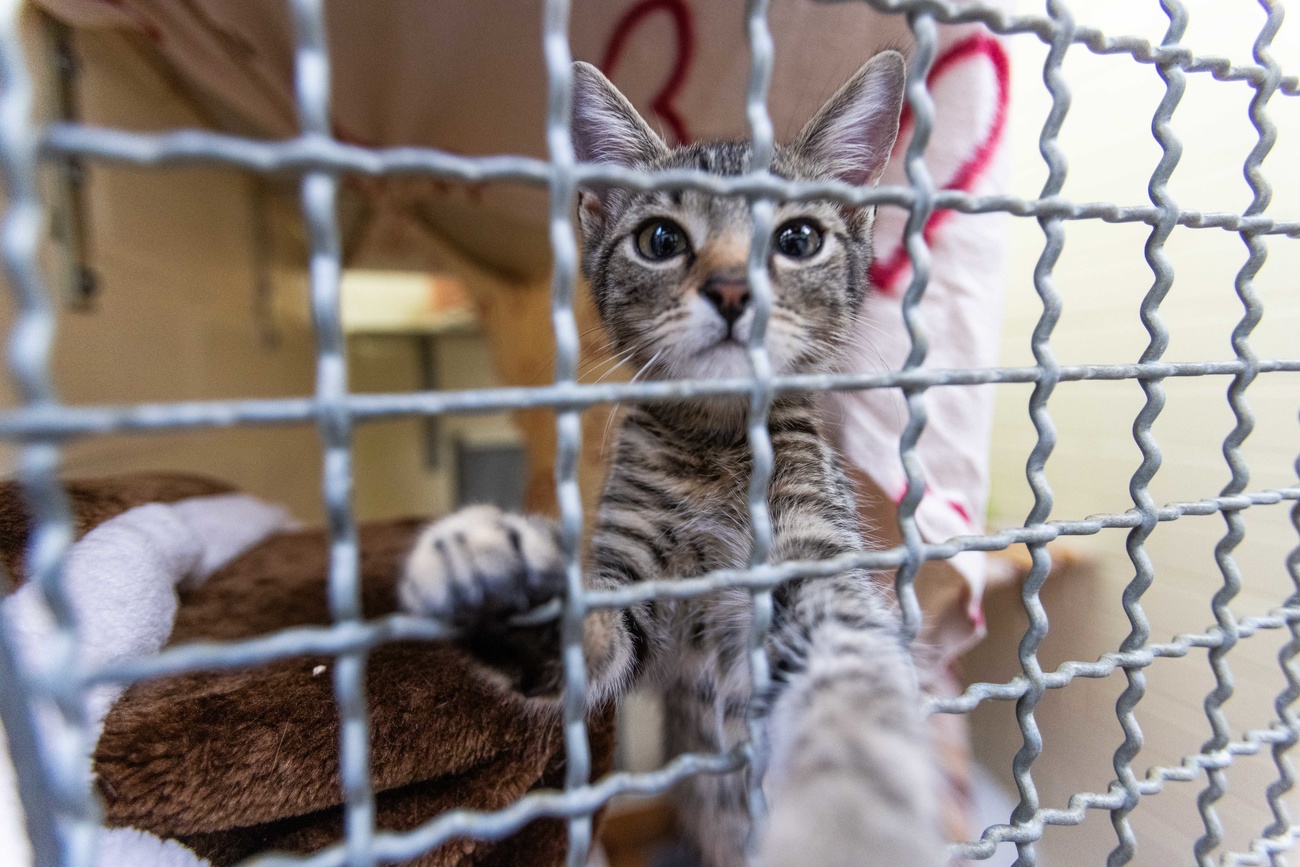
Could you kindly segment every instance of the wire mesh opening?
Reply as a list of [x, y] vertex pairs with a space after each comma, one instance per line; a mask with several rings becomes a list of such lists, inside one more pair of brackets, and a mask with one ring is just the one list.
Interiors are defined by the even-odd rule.
[[[750, 670], [758, 692], [770, 677], [764, 648], [775, 586], [796, 577], [829, 575], [851, 566], [894, 571], [905, 631], [915, 636], [921, 616], [913, 581], [923, 561], [1026, 544], [1033, 562], [1023, 593], [1028, 626], [1018, 654], [1022, 674], [1002, 683], [975, 683], [958, 697], [932, 700], [933, 713], [964, 714], [985, 702], [1014, 702], [1022, 746], [1012, 765], [1020, 802], [1006, 820], [951, 848], [955, 857], [987, 859], [1002, 842], [1016, 845], [1019, 864], [1032, 864], [1046, 825], [1079, 825], [1089, 810], [1109, 812], [1118, 838], [1109, 863], [1128, 863], [1136, 854], [1128, 817], [1140, 801], [1176, 781], [1195, 784], [1204, 833], [1188, 844], [1196, 863], [1276, 864], [1300, 831], [1286, 808], [1293, 777], [1286, 754], [1300, 735], [1295, 657], [1300, 648], [1300, 547], [1286, 557], [1297, 592], [1263, 615], [1240, 617], [1231, 604], [1242, 583], [1232, 552], [1244, 539], [1246, 509], [1291, 507], [1293, 524], [1300, 527], [1300, 485], [1253, 489], [1241, 449], [1255, 422], [1247, 391], [1258, 377], [1300, 373], [1300, 358], [1256, 358], [1249, 334], [1266, 313], [1251, 284], [1270, 246], [1300, 238], [1300, 222], [1269, 216], [1270, 187], [1261, 167], [1275, 140], [1267, 103], [1300, 94], [1300, 85], [1269, 51], [1284, 14], [1280, 3], [1260, 0], [1267, 16], [1248, 66], [1194, 53], [1180, 43], [1190, 18], [1178, 0], [1160, 3], [1170, 22], [1161, 45], [1077, 26], [1066, 3], [1048, 0], [1046, 15], [1011, 16], [981, 5], [927, 0], [866, 0], [876, 11], [903, 15], [915, 40], [906, 99], [916, 127], [905, 157], [909, 185], [863, 189], [835, 182], [798, 183], [768, 175], [774, 140], [766, 103], [773, 49], [765, 1], [749, 2], [745, 32], [752, 60], [746, 112], [754, 149], [753, 172], [730, 179], [686, 170], [651, 174], [575, 162], [568, 124], [572, 86], [568, 0], [546, 1], [542, 39], [548, 75], [547, 160], [508, 155], [472, 158], [425, 148], [372, 149], [337, 140], [330, 124], [330, 61], [321, 0], [293, 0], [298, 137], [274, 143], [193, 130], [148, 134], [70, 124], [41, 128], [30, 122], [32, 95], [17, 27], [20, 2], [10, 0], [0, 34], [0, 148], [6, 179], [3, 254], [18, 313], [10, 338], [9, 368], [21, 391], [23, 405], [0, 412], [0, 438], [22, 445], [18, 476], [36, 519], [29, 555], [29, 579], [39, 584], [59, 629], [41, 671], [19, 671], [8, 640], [0, 640], [0, 703], [38, 864], [92, 864], [99, 810], [79, 759], [96, 736], [84, 718], [82, 695], [96, 684], [133, 682], [179, 672], [242, 666], [308, 653], [334, 655], [345, 840], [309, 858], [263, 857], [258, 864], [370, 865], [413, 857], [457, 836], [499, 839], [541, 815], [567, 819], [570, 865], [586, 864], [594, 812], [623, 792], [662, 792], [685, 775], [729, 771], [749, 762], [750, 804], [762, 814], [761, 775], [753, 750], [679, 757], [657, 772], [591, 779], [581, 637], [585, 614], [659, 596], [701, 595], [723, 587], [744, 587], [753, 597]], [[364, 683], [367, 652], [387, 641], [448, 636], [441, 624], [403, 616], [368, 621], [361, 616], [356, 525], [351, 500], [353, 427], [377, 419], [524, 408], [553, 407], [558, 431], [556, 475], [569, 589], [558, 616], [564, 641], [566, 777], [564, 791], [533, 793], [498, 813], [450, 812], [402, 834], [376, 830]], [[43, 207], [36, 176], [41, 161], [72, 158], [146, 167], [203, 164], [298, 175], [302, 210], [310, 235], [311, 306], [316, 328], [316, 392], [305, 397], [114, 406], [72, 406], [59, 402], [48, 366], [57, 307], [37, 262]], [[329, 591], [333, 627], [295, 629], [249, 642], [171, 648], [154, 657], [87, 672], [76, 659], [76, 626], [59, 578], [74, 529], [59, 479], [61, 449], [67, 441], [105, 435], [314, 421], [324, 447], [323, 492], [331, 541]], [[553, 255], [552, 318], [557, 350], [555, 382], [533, 388], [373, 394], [350, 393], [339, 307], [341, 247], [336, 212], [340, 176], [397, 173], [479, 183], [514, 182], [547, 189]], [[684, 189], [748, 197], [754, 224], [748, 272], [759, 315], [749, 347], [750, 380], [579, 385], [578, 332], [574, 312], [577, 260], [572, 217], [577, 186], [598, 181], [638, 189]], [[754, 552], [748, 568], [609, 591], [584, 590], [579, 561], [584, 519], [577, 479], [582, 409], [602, 403], [726, 394], [748, 395], [754, 470], [748, 494]], [[771, 295], [765, 265], [774, 201], [811, 198], [907, 209], [906, 251], [913, 273], [902, 302], [911, 350], [902, 369], [854, 374], [775, 376], [762, 341]], [[909, 481], [899, 509], [901, 546], [826, 562], [769, 563], [771, 532], [766, 499], [773, 463], [765, 416], [774, 396], [791, 391], [897, 389], [906, 399], [908, 419], [900, 454]], [[1049, 49], [1043, 76], [1052, 105], [1039, 142], [1048, 177], [1039, 197], [983, 196], [938, 188], [922, 162], [934, 116], [926, 79], [935, 54], [937, 24], [980, 21], [997, 35], [1042, 41]], [[931, 273], [924, 225], [936, 210], [974, 214], [1001, 212], [1038, 221], [1045, 239], [1033, 283], [1043, 306], [1031, 340], [1032, 366], [940, 369], [924, 366], [929, 342], [919, 309]], [[914, 521], [925, 480], [914, 453], [926, 424], [924, 396], [931, 387], [1029, 385], [1028, 411], [1038, 435], [1025, 471], [1035, 502], [1021, 527], [927, 543]], [[1061, 69], [1068, 52], [1082, 50], [1155, 66], [1166, 89], [1151, 125], [1163, 155], [1150, 180], [1149, 203], [1075, 202], [1061, 196], [1068, 168], [1057, 138], [1070, 106], [1070, 85]], [[1153, 280], [1139, 311], [1149, 341], [1136, 363], [1058, 364], [1050, 340], [1063, 306], [1052, 279], [1068, 220], [1149, 226], [1146, 254]], [[1063, 382], [1138, 381], [1146, 397], [1131, 434], [1142, 456], [1130, 486], [1132, 509], [1071, 520], [1051, 519], [1053, 495], [1046, 468], [1057, 439], [1048, 403]], [[1043, 668], [1037, 651], [1049, 628], [1039, 594], [1050, 568], [1049, 541], [1110, 529], [1126, 531], [1134, 576], [1122, 599], [1132, 630], [1120, 646], [1095, 658]], [[1170, 122], [1189, 75], [1248, 85], [1256, 143], [1243, 167], [1254, 199], [1242, 212], [1201, 213], [1180, 208], [1166, 189], [1181, 148]], [[1162, 246], [1177, 227], [1236, 234], [1247, 248], [1234, 285], [1243, 311], [1232, 332], [1233, 359], [1192, 362], [1165, 361], [1169, 336], [1159, 309], [1175, 278]], [[1120, 672], [1127, 680], [1115, 712], [1125, 736], [1113, 754], [1114, 779], [1103, 790], [1077, 793], [1061, 806], [1039, 801], [1033, 767], [1043, 748], [1034, 710], [1050, 692]], [[1167, 381], [1192, 377], [1221, 377], [1236, 424], [1222, 447], [1232, 481], [1191, 501], [1161, 503], [1150, 494], [1162, 451], [1151, 430], [1164, 405]], [[1161, 523], [1216, 515], [1226, 521], [1215, 554], [1224, 583], [1209, 604], [1215, 626], [1162, 641], [1151, 632], [1141, 601], [1156, 572], [1143, 544]], [[1216, 685], [1205, 698], [1209, 740], [1177, 765], [1138, 770], [1143, 736], [1135, 713], [1146, 692], [1146, 669], [1205, 648]], [[1278, 657], [1285, 687], [1276, 695], [1276, 718], [1233, 729], [1222, 709], [1233, 693], [1232, 649], [1267, 629], [1290, 634]], [[1270, 752], [1277, 774], [1266, 794], [1273, 819], [1246, 851], [1222, 853], [1217, 808], [1234, 758]], [[59, 720], [41, 761], [33, 709], [57, 707]]]

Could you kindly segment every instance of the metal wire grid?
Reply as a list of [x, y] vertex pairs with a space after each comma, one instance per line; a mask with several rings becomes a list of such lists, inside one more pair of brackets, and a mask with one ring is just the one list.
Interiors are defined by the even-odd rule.
[[[694, 597], [728, 585], [748, 588], [755, 601], [749, 660], [757, 687], [769, 677], [763, 648], [776, 584], [798, 576], [821, 577], [852, 567], [895, 569], [905, 629], [914, 636], [921, 618], [912, 580], [923, 561], [1025, 543], [1034, 563], [1023, 593], [1030, 625], [1019, 650], [1023, 674], [1004, 684], [975, 683], [960, 697], [931, 701], [934, 713], [965, 713], [987, 700], [1015, 700], [1023, 744], [1013, 763], [1020, 801], [1009, 821], [953, 848], [953, 855], [987, 859], [1001, 842], [1015, 843], [1019, 865], [1031, 865], [1045, 825], [1078, 825], [1089, 808], [1110, 811], [1118, 840], [1107, 863], [1126, 864], [1136, 851], [1127, 817], [1142, 796], [1161, 791], [1168, 780], [1208, 779], [1197, 801], [1206, 831], [1192, 846], [1198, 864], [1207, 865], [1222, 839], [1215, 808], [1234, 757], [1270, 748], [1278, 775], [1266, 792], [1274, 820], [1246, 852], [1224, 853], [1221, 864], [1272, 864], [1300, 833], [1281, 800], [1295, 782], [1286, 754], [1300, 736], [1300, 719], [1292, 705], [1300, 695], [1300, 545], [1286, 561], [1297, 592], [1268, 615], [1236, 619], [1229, 606], [1241, 583], [1231, 553], [1244, 537], [1241, 510], [1293, 500], [1292, 520], [1300, 532], [1300, 486], [1252, 491], [1240, 448], [1254, 422], [1244, 391], [1260, 373], [1300, 371], [1300, 359], [1257, 359], [1247, 340], [1264, 313], [1250, 283], [1266, 257], [1266, 236], [1300, 237], [1300, 221], [1279, 222], [1265, 215], [1271, 189], [1259, 169], [1276, 136], [1265, 107], [1272, 96], [1300, 91], [1268, 52], [1283, 15], [1280, 3], [1258, 0], [1268, 14], [1249, 66], [1193, 53], [1180, 43], [1188, 18], [1179, 0], [1160, 0], [1170, 25], [1160, 45], [1077, 26], [1062, 0], [1047, 0], [1047, 16], [1010, 16], [982, 5], [930, 0], [864, 0], [877, 11], [904, 14], [915, 37], [907, 94], [916, 126], [906, 157], [907, 186], [864, 190], [835, 182], [793, 183], [766, 174], [774, 147], [766, 100], [773, 53], [764, 0], [750, 0], [746, 19], [752, 66], [746, 109], [754, 146], [753, 172], [726, 179], [687, 170], [649, 174], [575, 163], [568, 128], [571, 82], [567, 0], [546, 0], [543, 35], [548, 81], [547, 161], [507, 155], [473, 159], [424, 148], [367, 149], [332, 140], [329, 122], [329, 60], [320, 0], [290, 0], [296, 37], [296, 95], [302, 133], [287, 141], [257, 141], [193, 130], [151, 135], [73, 125], [36, 129], [30, 121], [32, 94], [17, 31], [21, 0], [3, 0], [0, 13], [0, 154], [9, 195], [0, 241], [17, 308], [8, 361], [24, 404], [0, 413], [0, 437], [21, 444], [18, 474], [36, 519], [27, 565], [59, 627], [42, 671], [19, 672], [8, 638], [0, 628], [0, 712], [10, 741], [37, 865], [90, 865], [99, 813], [83, 767], [90, 741], [80, 697], [96, 683], [127, 683], [185, 671], [239, 667], [307, 653], [334, 655], [346, 837], [344, 842], [309, 857], [263, 856], [253, 864], [367, 865], [409, 858], [460, 835], [499, 840], [539, 816], [568, 818], [569, 865], [585, 864], [595, 810], [622, 792], [661, 792], [687, 774], [734, 771], [748, 764], [752, 805], [761, 821], [761, 751], [747, 744], [726, 755], [683, 755], [652, 774], [617, 773], [592, 783], [583, 708], [585, 670], [580, 639], [584, 613], [655, 597]], [[448, 638], [441, 623], [399, 615], [363, 622], [360, 614], [355, 523], [350, 504], [352, 426], [391, 416], [478, 412], [521, 407], [554, 407], [559, 436], [556, 477], [567, 566], [567, 599], [537, 615], [561, 618], [565, 680], [565, 791], [532, 793], [498, 813], [452, 810], [403, 835], [375, 830], [363, 673], [368, 650], [388, 640]], [[44, 216], [34, 180], [40, 160], [71, 157], [147, 166], [201, 163], [301, 174], [302, 209], [311, 234], [311, 298], [317, 333], [317, 385], [314, 397], [77, 408], [60, 405], [47, 370], [56, 310], [36, 263]], [[96, 434], [315, 421], [324, 445], [323, 487], [331, 538], [329, 597], [334, 626], [293, 629], [246, 642], [177, 646], [152, 657], [87, 672], [76, 659], [76, 627], [59, 577], [72, 534], [70, 512], [57, 479], [62, 442]], [[557, 373], [551, 387], [354, 396], [347, 391], [345, 348], [338, 315], [339, 242], [334, 210], [339, 174], [421, 173], [454, 180], [520, 182], [549, 187]], [[578, 339], [572, 306], [577, 263], [571, 217], [576, 186], [594, 180], [640, 189], [673, 187], [749, 197], [755, 226], [748, 269], [757, 311], [749, 352], [754, 377], [730, 381], [587, 385], [577, 384]], [[610, 591], [584, 591], [577, 557], [583, 517], [576, 478], [582, 408], [627, 399], [660, 400], [707, 394], [749, 394], [754, 471], [748, 496], [755, 543], [749, 568]], [[822, 199], [908, 208], [905, 242], [914, 273], [902, 303], [912, 351], [898, 372], [832, 376], [774, 376], [762, 343], [771, 300], [765, 264], [774, 200]], [[901, 546], [821, 562], [767, 563], [771, 529], [765, 499], [773, 461], [764, 418], [774, 396], [790, 391], [899, 388], [910, 412], [899, 450], [909, 481], [900, 509]], [[935, 53], [937, 23], [978, 21], [1000, 34], [1032, 34], [1051, 47], [1042, 73], [1053, 103], [1039, 142], [1050, 176], [1036, 200], [936, 190], [922, 159], [934, 114], [924, 80]], [[1032, 338], [1034, 367], [924, 370], [927, 342], [918, 307], [929, 276], [929, 252], [921, 231], [930, 213], [943, 207], [966, 213], [1002, 212], [1038, 219], [1046, 239], [1033, 279], [1044, 309]], [[1032, 382], [1029, 412], [1039, 436], [1025, 470], [1036, 501], [1023, 527], [926, 544], [913, 519], [925, 485], [915, 448], [926, 421], [922, 395], [932, 386]], [[1071, 45], [1155, 65], [1167, 88], [1152, 123], [1163, 156], [1151, 177], [1149, 206], [1069, 202], [1060, 196], [1067, 166], [1056, 139], [1070, 102], [1060, 64]], [[1137, 364], [1060, 366], [1049, 345], [1062, 306], [1051, 282], [1067, 219], [1148, 223], [1147, 259], [1154, 278], [1140, 311], [1151, 340]], [[1043, 470], [1056, 438], [1046, 402], [1060, 381], [1137, 379], [1147, 398], [1133, 429], [1144, 459], [1132, 478], [1133, 509], [1070, 521], [1047, 521], [1053, 498]], [[1051, 563], [1045, 545], [1058, 536], [1091, 534], [1125, 527], [1135, 575], [1122, 600], [1133, 629], [1117, 651], [1043, 672], [1035, 652], [1048, 627], [1038, 595]], [[1168, 123], [1190, 72], [1253, 87], [1250, 115], [1258, 139], [1244, 166], [1255, 199], [1243, 214], [1180, 210], [1165, 187], [1182, 149]], [[1164, 363], [1168, 334], [1158, 310], [1174, 276], [1161, 247], [1175, 225], [1240, 233], [1249, 254], [1235, 281], [1244, 312], [1233, 333], [1234, 361]], [[1042, 695], [1079, 677], [1107, 677], [1119, 668], [1128, 680], [1116, 712], [1126, 737], [1115, 753], [1116, 778], [1105, 793], [1078, 793], [1061, 809], [1041, 806], [1031, 772], [1042, 747], [1033, 712]], [[1164, 403], [1163, 378], [1231, 375], [1228, 398], [1238, 423], [1223, 445], [1233, 479], [1218, 496], [1157, 507], [1147, 488], [1161, 461], [1151, 428]], [[1154, 644], [1140, 602], [1155, 573], [1143, 544], [1158, 522], [1222, 513], [1229, 527], [1215, 553], [1224, 581], [1213, 601], [1215, 627]], [[1193, 648], [1207, 648], [1217, 685], [1205, 701], [1212, 737], [1178, 766], [1153, 768], [1140, 780], [1132, 766], [1142, 742], [1134, 711], [1145, 690], [1144, 669], [1160, 657], [1183, 657]], [[1220, 708], [1234, 688], [1226, 657], [1236, 642], [1263, 629], [1291, 630], [1278, 660], [1287, 685], [1275, 699], [1276, 721], [1234, 739]], [[33, 712], [42, 705], [58, 707], [60, 725], [38, 735]]]

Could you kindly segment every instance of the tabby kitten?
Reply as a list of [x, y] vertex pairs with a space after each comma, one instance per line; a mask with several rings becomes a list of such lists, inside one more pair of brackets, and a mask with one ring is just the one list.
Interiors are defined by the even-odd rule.
[[[638, 680], [663, 688], [669, 752], [722, 752], [744, 739], [750, 713], [767, 717], [769, 821], [756, 855], [761, 865], [936, 865], [943, 861], [931, 765], [912, 663], [891, 604], [863, 570], [831, 577], [788, 581], [774, 592], [775, 615], [767, 646], [774, 685], [769, 695], [752, 697], [746, 654], [751, 598], [739, 588], [693, 599], [645, 601], [623, 611], [595, 611], [586, 618], [585, 643], [591, 705], [614, 700]], [[745, 349], [754, 320], [746, 267], [752, 225], [746, 201], [685, 191], [638, 192], [601, 187], [578, 196], [584, 270], [611, 341], [649, 378], [725, 378], [751, 375]], [[747, 396], [631, 405], [621, 424], [586, 561], [585, 578], [592, 588], [615, 588], [652, 579], [687, 578], [746, 565], [751, 549]], [[406, 610], [450, 619], [466, 628], [465, 645], [502, 684], [553, 707], [562, 685], [556, 625], [509, 630], [504, 619], [562, 593], [562, 563], [554, 524], [481, 506], [463, 510], [423, 530], [409, 558], [399, 591]], [[769, 264], [773, 306], [765, 342], [778, 375], [828, 370], [844, 346], [865, 292], [873, 210], [824, 202], [778, 203]], [[808, 395], [782, 395], [772, 405], [769, 428], [775, 463], [768, 501], [773, 529], [772, 561], [824, 559], [867, 549], [851, 492]], [[855, 185], [876, 184], [896, 138], [905, 72], [901, 55], [885, 51], [863, 66], [825, 105], [792, 143], [776, 149], [771, 171], [789, 179], [839, 179]], [[726, 176], [748, 172], [751, 149], [746, 141], [667, 147], [606, 78], [592, 66], [576, 63], [572, 133], [578, 159], [650, 170], [693, 168]], [[742, 774], [690, 778], [679, 791], [682, 829], [707, 867], [744, 865], [748, 818]]]

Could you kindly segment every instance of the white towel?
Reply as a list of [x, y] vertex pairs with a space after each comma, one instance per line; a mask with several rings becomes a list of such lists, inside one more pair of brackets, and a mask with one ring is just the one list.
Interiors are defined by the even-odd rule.
[[[980, 26], [940, 27], [937, 53], [929, 79], [936, 117], [926, 154], [926, 165], [937, 188], [988, 194], [1007, 190], [1009, 169], [1003, 135], [1009, 95], [1008, 57], [999, 41]], [[1006, 214], [970, 215], [949, 211], [932, 214], [925, 231], [932, 257], [930, 279], [919, 309], [929, 347], [924, 366], [933, 370], [990, 367], [997, 365], [1006, 259]], [[994, 385], [936, 388], [923, 394], [927, 423], [916, 452], [924, 471], [925, 491], [916, 513], [917, 528], [927, 543], [983, 532], [989, 481], [988, 467]], [[910, 349], [900, 303], [913, 275], [901, 242], [908, 212], [895, 208], [881, 208], [876, 222], [876, 259], [871, 271], [877, 290], [868, 298], [850, 371], [901, 369]], [[880, 389], [835, 395], [841, 417], [840, 446], [895, 505], [902, 499], [907, 484], [898, 445], [909, 414], [900, 389]], [[980, 607], [985, 578], [985, 554], [965, 551], [950, 561], [968, 583], [964, 597], [934, 594], [964, 602], [964, 612], [926, 611], [931, 627], [943, 623], [928, 639], [945, 656], [955, 655], [983, 635], [984, 623]], [[881, 184], [907, 184], [902, 160], [892, 159]], [[912, 135], [907, 114], [894, 155], [903, 155]], [[934, 569], [919, 580], [944, 580]]]

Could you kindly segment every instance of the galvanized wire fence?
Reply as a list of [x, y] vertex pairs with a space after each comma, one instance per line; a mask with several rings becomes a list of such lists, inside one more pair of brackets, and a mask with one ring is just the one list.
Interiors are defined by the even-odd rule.
[[[797, 576], [826, 576], [850, 567], [894, 570], [905, 630], [914, 636], [921, 618], [913, 580], [923, 561], [1026, 544], [1033, 562], [1022, 593], [1030, 625], [1019, 650], [1023, 674], [1005, 683], [976, 683], [958, 697], [931, 701], [934, 713], [967, 713], [984, 701], [1014, 701], [1023, 744], [1012, 765], [1020, 799], [1008, 821], [953, 847], [953, 855], [987, 859], [1001, 842], [1015, 844], [1021, 865], [1033, 865], [1045, 825], [1078, 825], [1090, 809], [1110, 812], [1118, 840], [1107, 863], [1126, 864], [1136, 852], [1128, 816], [1141, 799], [1173, 781], [1204, 782], [1198, 801], [1205, 831], [1191, 846], [1197, 863], [1273, 864], [1300, 832], [1283, 803], [1295, 780], [1286, 755], [1300, 734], [1294, 702], [1300, 695], [1300, 547], [1285, 564], [1298, 590], [1268, 615], [1238, 619], [1230, 605], [1241, 584], [1232, 551], [1244, 538], [1243, 509], [1292, 502], [1293, 521], [1300, 530], [1300, 486], [1252, 491], [1240, 448], [1254, 424], [1246, 389], [1259, 375], [1300, 371], [1300, 358], [1259, 359], [1248, 337], [1265, 312], [1251, 285], [1271, 241], [1300, 238], [1300, 221], [1277, 221], [1266, 214], [1271, 190], [1259, 167], [1276, 139], [1266, 104], [1300, 89], [1269, 52], [1283, 15], [1281, 3], [1259, 0], [1267, 15], [1248, 66], [1194, 53], [1180, 43], [1189, 16], [1178, 0], [1161, 0], [1170, 25], [1160, 45], [1076, 26], [1064, 2], [1047, 0], [1047, 15], [1011, 16], [981, 5], [931, 0], [865, 0], [876, 11], [905, 15], [915, 39], [906, 94], [916, 127], [905, 157], [908, 186], [862, 189], [835, 182], [792, 182], [768, 175], [774, 136], [766, 107], [773, 49], [763, 0], [748, 4], [747, 33], [753, 63], [746, 107], [755, 156], [750, 174], [725, 178], [684, 170], [652, 174], [575, 162], [570, 137], [571, 64], [567, 0], [546, 0], [542, 38], [549, 81], [545, 161], [510, 155], [471, 158], [425, 148], [365, 148], [337, 141], [330, 135], [330, 65], [321, 0], [292, 0], [300, 136], [285, 141], [258, 141], [196, 130], [148, 134], [64, 124], [40, 129], [31, 122], [33, 97], [18, 32], [19, 0], [4, 0], [0, 22], [0, 144], [8, 199], [0, 242], [17, 309], [8, 362], [23, 404], [0, 413], [0, 437], [21, 444], [18, 474], [35, 519], [27, 563], [59, 628], [39, 670], [19, 671], [10, 639], [0, 630], [0, 702], [38, 865], [91, 865], [100, 813], [83, 764], [92, 738], [81, 699], [93, 684], [131, 682], [199, 669], [228, 669], [304, 654], [334, 655], [345, 840], [310, 857], [262, 856], [255, 864], [371, 865], [409, 858], [458, 836], [499, 839], [539, 816], [567, 818], [570, 866], [586, 863], [594, 811], [620, 793], [660, 793], [686, 775], [748, 769], [752, 809], [761, 821], [761, 753], [746, 745], [727, 755], [683, 755], [656, 772], [591, 779], [584, 705], [583, 616], [655, 597], [687, 597], [737, 585], [753, 594], [750, 670], [759, 690], [769, 677], [764, 647], [776, 585]], [[451, 811], [405, 834], [376, 829], [364, 680], [367, 653], [382, 642], [449, 635], [440, 624], [401, 615], [366, 621], [361, 614], [356, 526], [351, 506], [353, 425], [394, 416], [477, 412], [526, 407], [553, 407], [559, 432], [556, 474], [569, 588], [560, 610], [565, 680], [565, 790], [532, 793], [500, 812]], [[311, 397], [90, 407], [61, 405], [48, 370], [57, 309], [37, 264], [44, 215], [35, 180], [41, 160], [66, 158], [155, 166], [199, 163], [300, 175], [302, 211], [310, 231], [311, 298], [317, 334], [317, 387]], [[77, 626], [61, 583], [61, 565], [73, 535], [69, 506], [58, 481], [62, 444], [98, 434], [315, 421], [324, 445], [323, 487], [331, 542], [329, 600], [334, 626], [293, 629], [250, 641], [172, 647], [153, 657], [86, 671], [76, 656]], [[349, 392], [338, 304], [340, 245], [334, 207], [341, 174], [422, 174], [457, 181], [525, 183], [550, 189], [553, 325], [558, 349], [554, 384], [538, 388], [358, 395]], [[668, 187], [749, 197], [755, 226], [748, 268], [757, 313], [749, 350], [754, 377], [742, 380], [580, 385], [574, 301], [576, 262], [572, 217], [576, 187], [595, 181], [641, 190]], [[754, 551], [748, 568], [609, 591], [584, 591], [578, 556], [584, 523], [577, 479], [581, 411], [595, 404], [712, 394], [748, 394], [754, 470], [749, 492]], [[775, 201], [814, 199], [907, 208], [906, 247], [914, 273], [902, 303], [912, 351], [900, 370], [842, 375], [775, 376], [762, 343], [772, 297], [765, 266]], [[900, 451], [909, 485], [899, 508], [901, 546], [823, 562], [768, 563], [771, 530], [765, 498], [773, 461], [764, 418], [774, 396], [788, 391], [901, 389], [909, 411]], [[925, 84], [940, 23], [981, 22], [994, 32], [1038, 39], [1050, 47], [1043, 75], [1053, 103], [1039, 142], [1049, 177], [1037, 199], [937, 190], [922, 161], [935, 113]], [[923, 227], [936, 209], [1035, 217], [1046, 240], [1033, 278], [1043, 309], [1032, 339], [1035, 367], [941, 370], [924, 367], [928, 343], [918, 309], [931, 269]], [[915, 447], [926, 423], [923, 395], [932, 386], [1033, 383], [1028, 412], [1039, 435], [1026, 469], [1035, 504], [1022, 526], [995, 533], [925, 543], [913, 518], [925, 486]], [[1068, 168], [1057, 139], [1071, 96], [1060, 67], [1068, 51], [1081, 49], [1155, 65], [1166, 87], [1152, 125], [1163, 155], [1151, 178], [1149, 204], [1077, 203], [1060, 197]], [[1136, 364], [1061, 366], [1052, 354], [1051, 335], [1062, 308], [1051, 275], [1063, 245], [1065, 220], [1147, 223], [1152, 284], [1140, 309], [1150, 342]], [[1048, 402], [1058, 382], [1136, 379], [1147, 397], [1133, 430], [1144, 459], [1131, 478], [1132, 509], [1075, 520], [1049, 520], [1053, 494], [1043, 469], [1056, 439]], [[1132, 630], [1116, 651], [1044, 672], [1036, 653], [1048, 625], [1038, 594], [1049, 571], [1048, 541], [1124, 528], [1135, 576], [1122, 597]], [[1180, 210], [1165, 188], [1182, 148], [1168, 124], [1189, 74], [1246, 82], [1254, 92], [1248, 117], [1258, 137], [1244, 167], [1255, 199], [1242, 214]], [[1161, 246], [1176, 226], [1239, 233], [1248, 251], [1235, 284], [1244, 311], [1232, 334], [1233, 361], [1164, 362], [1168, 334], [1158, 309], [1175, 276]], [[1075, 794], [1064, 808], [1040, 804], [1032, 771], [1043, 746], [1034, 710], [1047, 691], [1119, 670], [1128, 680], [1116, 712], [1125, 737], [1114, 753], [1115, 778], [1105, 791]], [[1223, 447], [1233, 479], [1216, 497], [1158, 506], [1147, 488], [1161, 461], [1151, 429], [1164, 404], [1164, 378], [1226, 376], [1236, 425]], [[1159, 522], [1216, 512], [1228, 523], [1215, 555], [1224, 581], [1211, 606], [1217, 624], [1204, 632], [1153, 643], [1141, 600], [1155, 573], [1143, 543]], [[1145, 669], [1158, 658], [1183, 656], [1207, 647], [1216, 683], [1205, 704], [1211, 738], [1179, 765], [1135, 772], [1142, 737], [1134, 712], [1145, 692]], [[1274, 721], [1237, 735], [1220, 710], [1234, 688], [1228, 657], [1237, 642], [1272, 628], [1289, 630]], [[1278, 771], [1266, 794], [1274, 818], [1247, 851], [1219, 853], [1222, 831], [1215, 810], [1234, 757], [1268, 750]], [[40, 707], [57, 707], [58, 725], [35, 725]]]

